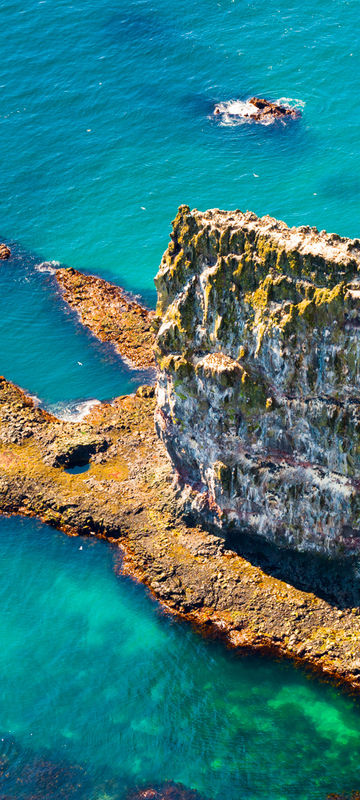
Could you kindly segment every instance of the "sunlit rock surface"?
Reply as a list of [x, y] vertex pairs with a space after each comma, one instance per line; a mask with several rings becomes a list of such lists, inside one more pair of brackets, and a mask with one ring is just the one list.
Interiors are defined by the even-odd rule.
[[160, 372], [157, 393], [156, 425], [172, 459], [186, 506], [224, 529], [247, 529], [281, 545], [333, 555], [345, 555], [360, 551], [360, 243], [308, 227], [292, 228], [268, 216], [260, 219], [251, 213], [211, 210], [204, 213], [181, 206], [173, 225], [170, 244], [164, 255], [156, 281], [158, 292], [158, 329], [156, 355]]

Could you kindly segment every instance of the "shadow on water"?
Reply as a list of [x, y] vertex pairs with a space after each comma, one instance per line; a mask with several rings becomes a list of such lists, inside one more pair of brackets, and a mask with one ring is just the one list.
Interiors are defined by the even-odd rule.
[[178, 37], [178, 29], [161, 15], [144, 10], [133, 11], [130, 7], [125, 7], [118, 13], [114, 14], [103, 22], [103, 31], [116, 43], [120, 46], [124, 44], [142, 42], [152, 42], [158, 45], [162, 44], [168, 48], [168, 41], [173, 41], [175, 37]]
[[332, 174], [321, 182], [320, 187], [320, 191], [326, 196], [335, 197], [342, 201], [355, 201], [357, 204], [360, 194], [360, 178], [356, 176], [347, 174], [342, 172]]

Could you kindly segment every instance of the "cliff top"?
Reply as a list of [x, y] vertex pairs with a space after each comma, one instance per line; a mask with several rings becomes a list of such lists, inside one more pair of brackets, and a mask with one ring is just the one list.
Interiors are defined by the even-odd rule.
[[196, 209], [190, 210], [189, 206], [183, 204], [179, 209], [180, 214], [191, 214], [199, 226], [206, 226], [210, 224], [211, 228], [221, 231], [229, 228], [235, 231], [241, 230], [245, 232], [264, 235], [273, 241], [274, 246], [287, 252], [296, 251], [303, 255], [320, 256], [327, 260], [347, 265], [360, 266], [360, 239], [353, 239], [342, 237], [335, 233], [329, 233], [324, 230], [319, 232], [316, 227], [304, 226], [290, 227], [284, 222], [268, 215], [261, 217], [250, 211], [243, 212], [238, 209], [231, 211], [220, 210], [216, 208], [201, 212]]

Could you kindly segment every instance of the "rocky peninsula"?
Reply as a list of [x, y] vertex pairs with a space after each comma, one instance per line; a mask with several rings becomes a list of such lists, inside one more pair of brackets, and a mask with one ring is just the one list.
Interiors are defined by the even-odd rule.
[[133, 368], [155, 370], [155, 364], [153, 348], [154, 338], [152, 327], [153, 311], [145, 308], [122, 289], [96, 277], [84, 275], [73, 268], [66, 269], [62, 268], [56, 270], [56, 278], [63, 291], [64, 298], [78, 315], [82, 324], [88, 327], [101, 341], [111, 343], [126, 362]]
[[[196, 447], [190, 441], [190, 427], [196, 423], [193, 405], [185, 417], [187, 386], [189, 404], [198, 403], [199, 427], [193, 427], [194, 440], [203, 430], [208, 438], [216, 431], [212, 453], [230, 443], [225, 393], [229, 387], [228, 358], [239, 363], [234, 372], [246, 394], [239, 396], [239, 404], [249, 395], [259, 420], [273, 413], [270, 397], [279, 416], [272, 419], [274, 429], [279, 422], [285, 385], [298, 385], [287, 367], [277, 374], [275, 360], [272, 384], [253, 386], [259, 374], [265, 382], [265, 371], [256, 373], [256, 363], [273, 364], [261, 346], [277, 334], [275, 305], [251, 306], [253, 293], [270, 291], [266, 278], [270, 267], [275, 294], [283, 279], [282, 289], [305, 292], [305, 301], [333, 316], [333, 290], [341, 283], [354, 285], [359, 244], [304, 229], [290, 230], [283, 224], [249, 215], [229, 214], [215, 211], [202, 215], [183, 206], [175, 220], [172, 239], [158, 275], [159, 301], [156, 320], [145, 308], [138, 314], [127, 297], [119, 317], [110, 298], [122, 303], [122, 292], [99, 279], [69, 270], [55, 274], [68, 300], [95, 334], [117, 345], [136, 313], [141, 320], [136, 337], [139, 360], [144, 366], [153, 327], [158, 329], [156, 351], [160, 366], [157, 409], [153, 386], [141, 386], [135, 394], [97, 405], [79, 422], [63, 422], [40, 408], [16, 386], [0, 378], [0, 511], [35, 516], [71, 535], [92, 535], [108, 539], [121, 552], [120, 570], [144, 582], [166, 610], [192, 622], [205, 634], [218, 636], [240, 652], [261, 652], [292, 659], [356, 693], [360, 691], [360, 607], [354, 562], [327, 558], [331, 548], [313, 548], [312, 554], [296, 552], [293, 538], [280, 538], [292, 547], [280, 550], [260, 527], [255, 537], [252, 527], [231, 525], [218, 514], [233, 496], [226, 487], [224, 467], [211, 473], [211, 460], [207, 461], [204, 484], [194, 480], [205, 449], [201, 438]], [[237, 318], [218, 313], [218, 298], [221, 294], [220, 274], [228, 287], [229, 309], [233, 310], [241, 278], [256, 324], [243, 328], [246, 353], [232, 352]], [[306, 353], [299, 367], [303, 384], [309, 371], [306, 355], [322, 337], [315, 332], [306, 352], [309, 323], [302, 330], [302, 316], [297, 310], [285, 312], [293, 318], [297, 339], [288, 338], [293, 359], [299, 342]], [[302, 285], [314, 286], [314, 260], [329, 283], [323, 303]], [[248, 436], [250, 454], [255, 421], [250, 402], [248, 416], [237, 421], [237, 435]], [[206, 273], [208, 329], [200, 324], [203, 312], [198, 290]], [[354, 379], [350, 377], [341, 390], [341, 403], [354, 403]], [[212, 359], [216, 347], [225, 357], [225, 370], [214, 369]], [[356, 324], [346, 322], [341, 334], [350, 345]], [[321, 394], [334, 385], [333, 373], [326, 367]], [[266, 427], [255, 433], [263, 448], [270, 435]], [[291, 273], [287, 258], [295, 249], [300, 257]], [[221, 403], [224, 428], [219, 432], [216, 404]], [[302, 245], [306, 235], [314, 250], [312, 259]], [[199, 346], [209, 348], [200, 358], [210, 361], [198, 367]], [[75, 475], [67, 470], [82, 464], [87, 470]], [[240, 254], [234, 245], [242, 239], [249, 242]], [[328, 258], [321, 262], [319, 247], [325, 243]], [[339, 477], [353, 480], [353, 466]], [[260, 456], [266, 467], [271, 457], [270, 450]], [[350, 320], [356, 320], [351, 304], [345, 308]], [[256, 452], [248, 486], [258, 467]], [[332, 441], [323, 430], [322, 446]], [[185, 463], [192, 446], [192, 460], [185, 471]], [[259, 355], [254, 356], [261, 324]], [[303, 303], [295, 292], [293, 307]], [[154, 429], [154, 411], [161, 439]], [[237, 283], [231, 288], [236, 263]], [[169, 425], [174, 425], [172, 450]], [[320, 468], [335, 472], [332, 463]], [[302, 531], [300, 544], [309, 541]], [[184, 453], [178, 448], [183, 435]], [[336, 249], [339, 261], [330, 258]], [[270, 228], [270, 244], [264, 233]], [[198, 502], [207, 493], [206, 503]]]

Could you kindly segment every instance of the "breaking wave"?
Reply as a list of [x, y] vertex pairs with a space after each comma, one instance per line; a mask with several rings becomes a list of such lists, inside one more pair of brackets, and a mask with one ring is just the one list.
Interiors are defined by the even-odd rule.
[[[243, 101], [236, 99], [217, 103], [214, 109], [213, 116], [218, 119], [220, 126], [237, 126], [252, 123], [254, 118], [251, 116], [258, 112], [258, 108], [249, 101]], [[304, 108], [305, 104], [303, 101], [295, 98], [282, 97], [272, 101], [277, 104], [286, 106], [286, 107], [299, 110]], [[260, 119], [256, 123], [266, 126], [273, 124], [273, 119]], [[285, 120], [280, 118], [277, 121], [285, 125]], [[220, 113], [215, 115], [215, 109], [218, 109]]]
[[36, 264], [35, 265], [35, 270], [41, 273], [47, 273], [54, 274], [56, 270], [60, 265], [60, 262], [54, 260], [52, 261], [46, 261]]
[[59, 419], [64, 421], [75, 422], [81, 421], [90, 411], [94, 406], [100, 404], [100, 401], [96, 399], [91, 399], [86, 401], [60, 402], [47, 406], [47, 410]]

